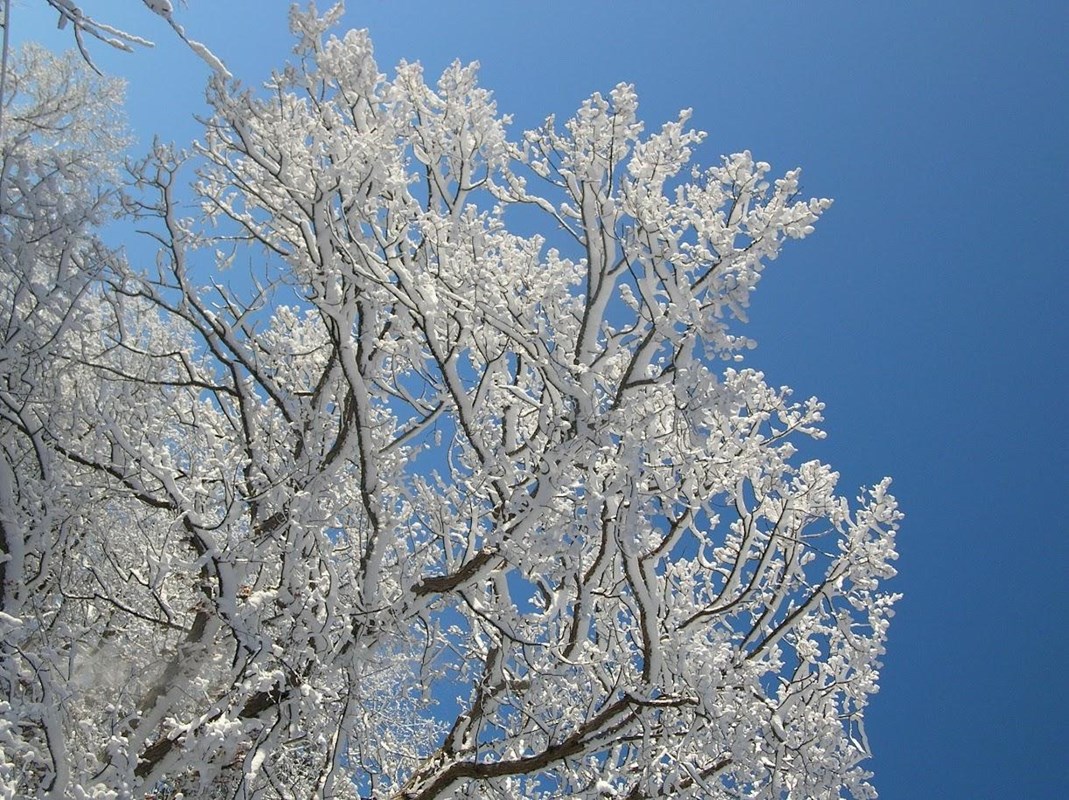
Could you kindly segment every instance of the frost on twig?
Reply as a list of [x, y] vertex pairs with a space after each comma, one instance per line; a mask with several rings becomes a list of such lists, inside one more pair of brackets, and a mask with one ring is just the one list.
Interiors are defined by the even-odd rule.
[[[70, 25], [78, 50], [88, 65], [97, 70], [84, 40], [87, 35], [109, 46], [129, 52], [136, 46], [149, 47], [154, 46], [152, 42], [138, 35], [122, 30], [88, 15], [75, 0], [44, 0], [58, 12], [58, 27], [64, 29]], [[173, 6], [170, 0], [142, 0], [148, 9], [166, 20], [175, 32], [190, 48], [199, 57], [216, 73], [228, 78], [230, 74], [221, 60], [205, 45], [187, 37], [182, 27], [173, 17]]]

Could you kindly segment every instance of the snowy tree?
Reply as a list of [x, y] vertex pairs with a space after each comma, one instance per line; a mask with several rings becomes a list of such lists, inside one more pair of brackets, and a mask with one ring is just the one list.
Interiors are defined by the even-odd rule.
[[[35, 134], [5, 139], [4, 251], [0, 517], [3, 535], [0, 797], [441, 797], [872, 797], [863, 713], [876, 681], [894, 595], [887, 593], [899, 514], [886, 478], [848, 503], [830, 466], [798, 457], [800, 440], [821, 436], [822, 403], [792, 397], [740, 363], [751, 342], [738, 332], [752, 290], [785, 241], [807, 236], [830, 201], [799, 198], [799, 172], [772, 179], [769, 165], [740, 152], [704, 170], [691, 164], [703, 134], [687, 128], [688, 113], [647, 134], [630, 85], [591, 97], [562, 125], [552, 118], [515, 141], [472, 66], [453, 65], [431, 86], [417, 64], [401, 63], [391, 79], [379, 73], [366, 32], [330, 36], [341, 6], [325, 13], [292, 11], [296, 60], [256, 93], [216, 76], [203, 140], [188, 154], [160, 145], [136, 169], [125, 209], [158, 246], [154, 264], [129, 264], [93, 240], [108, 163], [72, 110], [60, 148], [37, 148]], [[183, 175], [194, 176], [195, 205], [188, 205]], [[66, 108], [100, 113], [87, 98]]]
[[0, 149], [0, 543], [0, 797], [31, 796], [31, 787], [54, 785], [60, 797], [70, 777], [66, 744], [68, 720], [59, 712], [70, 697], [73, 675], [61, 676], [58, 665], [61, 654], [80, 659], [77, 647], [100, 641], [98, 635], [79, 630], [71, 614], [67, 581], [92, 540], [91, 528], [106, 523], [95, 516], [94, 489], [71, 474], [69, 461], [49, 439], [49, 431], [70, 425], [80, 411], [71, 393], [69, 364], [76, 355], [76, 343], [85, 319], [85, 299], [113, 256], [94, 234], [117, 210], [115, 154], [125, 148], [120, 114], [121, 89], [116, 82], [90, 78], [75, 57], [55, 58], [38, 48], [29, 47], [14, 61], [6, 79], [11, 91], [3, 99], [6, 125]]

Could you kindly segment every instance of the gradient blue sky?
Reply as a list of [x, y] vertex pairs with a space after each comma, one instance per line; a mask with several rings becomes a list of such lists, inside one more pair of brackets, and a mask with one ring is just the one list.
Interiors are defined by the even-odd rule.
[[[569, 114], [585, 96], [624, 81], [635, 83], [650, 128], [693, 106], [695, 125], [711, 133], [698, 158], [708, 164], [725, 152], [748, 149], [780, 171], [802, 165], [805, 192], [837, 199], [813, 238], [792, 247], [769, 270], [753, 305], [751, 332], [760, 344], [747, 360], [777, 383], [826, 400], [829, 439], [808, 451], [834, 464], [848, 488], [891, 474], [907, 515], [895, 588], [905, 594], [891, 632], [881, 690], [867, 715], [877, 787], [884, 798], [1064, 798], [1069, 778], [1067, 703], [1064, 686], [1069, 578], [1069, 426], [1067, 422], [1067, 235], [1069, 227], [1069, 4], [1063, 1], [766, 2], [583, 0], [524, 3], [511, 0], [366, 0], [349, 3], [345, 26], [371, 28], [382, 72], [402, 58], [422, 61], [431, 75], [455, 58], [481, 61], [483, 81], [520, 128], [537, 124], [547, 113]], [[129, 119], [145, 147], [154, 134], [183, 144], [196, 136], [207, 69], [135, 0], [83, 0], [88, 13], [157, 41], [156, 49], [128, 55], [92, 48], [103, 70], [128, 79]], [[290, 55], [285, 0], [191, 0], [178, 13], [190, 36], [206, 43], [246, 82], [257, 83]], [[56, 47], [67, 42], [41, 0], [14, 0], [12, 27], [15, 40], [37, 39]]]

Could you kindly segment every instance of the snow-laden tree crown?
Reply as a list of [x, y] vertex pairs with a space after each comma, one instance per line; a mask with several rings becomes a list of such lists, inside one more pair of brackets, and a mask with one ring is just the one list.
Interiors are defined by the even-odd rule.
[[[124, 143], [104, 133], [119, 101], [115, 85], [32, 49], [12, 69], [4, 132], [0, 232], [0, 798], [161, 798], [872, 797], [864, 722], [895, 596], [887, 593], [899, 514], [885, 478], [852, 503], [837, 493], [837, 472], [798, 453], [806, 438], [821, 437], [822, 403], [768, 385], [761, 373], [737, 363], [750, 342], [738, 332], [751, 292], [786, 240], [806, 237], [830, 201], [800, 198], [797, 170], [776, 178], [769, 165], [740, 152], [707, 169], [690, 163], [703, 135], [687, 128], [687, 115], [647, 133], [630, 85], [587, 99], [573, 117], [513, 137], [472, 66], [453, 65], [431, 86], [417, 64], [402, 63], [390, 79], [379, 72], [366, 31], [329, 36], [342, 11], [292, 13], [296, 60], [256, 92], [216, 75], [203, 140], [187, 154], [157, 145], [120, 197], [114, 159]], [[96, 230], [119, 209], [154, 240], [155, 258], [133, 263], [101, 243]]]

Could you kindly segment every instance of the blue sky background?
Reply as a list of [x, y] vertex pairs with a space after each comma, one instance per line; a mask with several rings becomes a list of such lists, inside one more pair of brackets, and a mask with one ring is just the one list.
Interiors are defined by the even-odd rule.
[[[883, 798], [1062, 798], [1069, 783], [1066, 592], [1069, 587], [1069, 446], [1066, 313], [1069, 219], [1069, 2], [967, 0], [894, 3], [548, 0], [536, 4], [502, 0], [366, 0], [349, 4], [346, 27], [370, 27], [382, 72], [402, 59], [422, 61], [432, 76], [453, 59], [481, 61], [483, 83], [515, 118], [514, 131], [537, 124], [550, 112], [568, 116], [583, 98], [623, 81], [635, 82], [650, 129], [692, 106], [694, 125], [711, 133], [698, 158], [707, 165], [724, 153], [748, 148], [780, 172], [802, 165], [806, 193], [837, 199], [813, 237], [790, 248], [768, 271], [754, 301], [750, 333], [760, 344], [747, 360], [771, 379], [827, 401], [828, 440], [804, 451], [833, 463], [849, 489], [891, 474], [906, 514], [896, 590], [905, 593], [891, 631], [882, 684], [867, 717], [877, 786]], [[128, 79], [129, 118], [144, 148], [155, 134], [183, 144], [196, 136], [207, 68], [136, 0], [82, 0], [87, 13], [157, 41], [156, 49], [125, 55], [92, 47], [101, 69]], [[246, 82], [257, 83], [290, 55], [285, 0], [191, 0], [178, 13], [190, 36], [207, 44]], [[68, 44], [42, 0], [14, 0], [13, 40], [38, 39], [56, 48]]]

